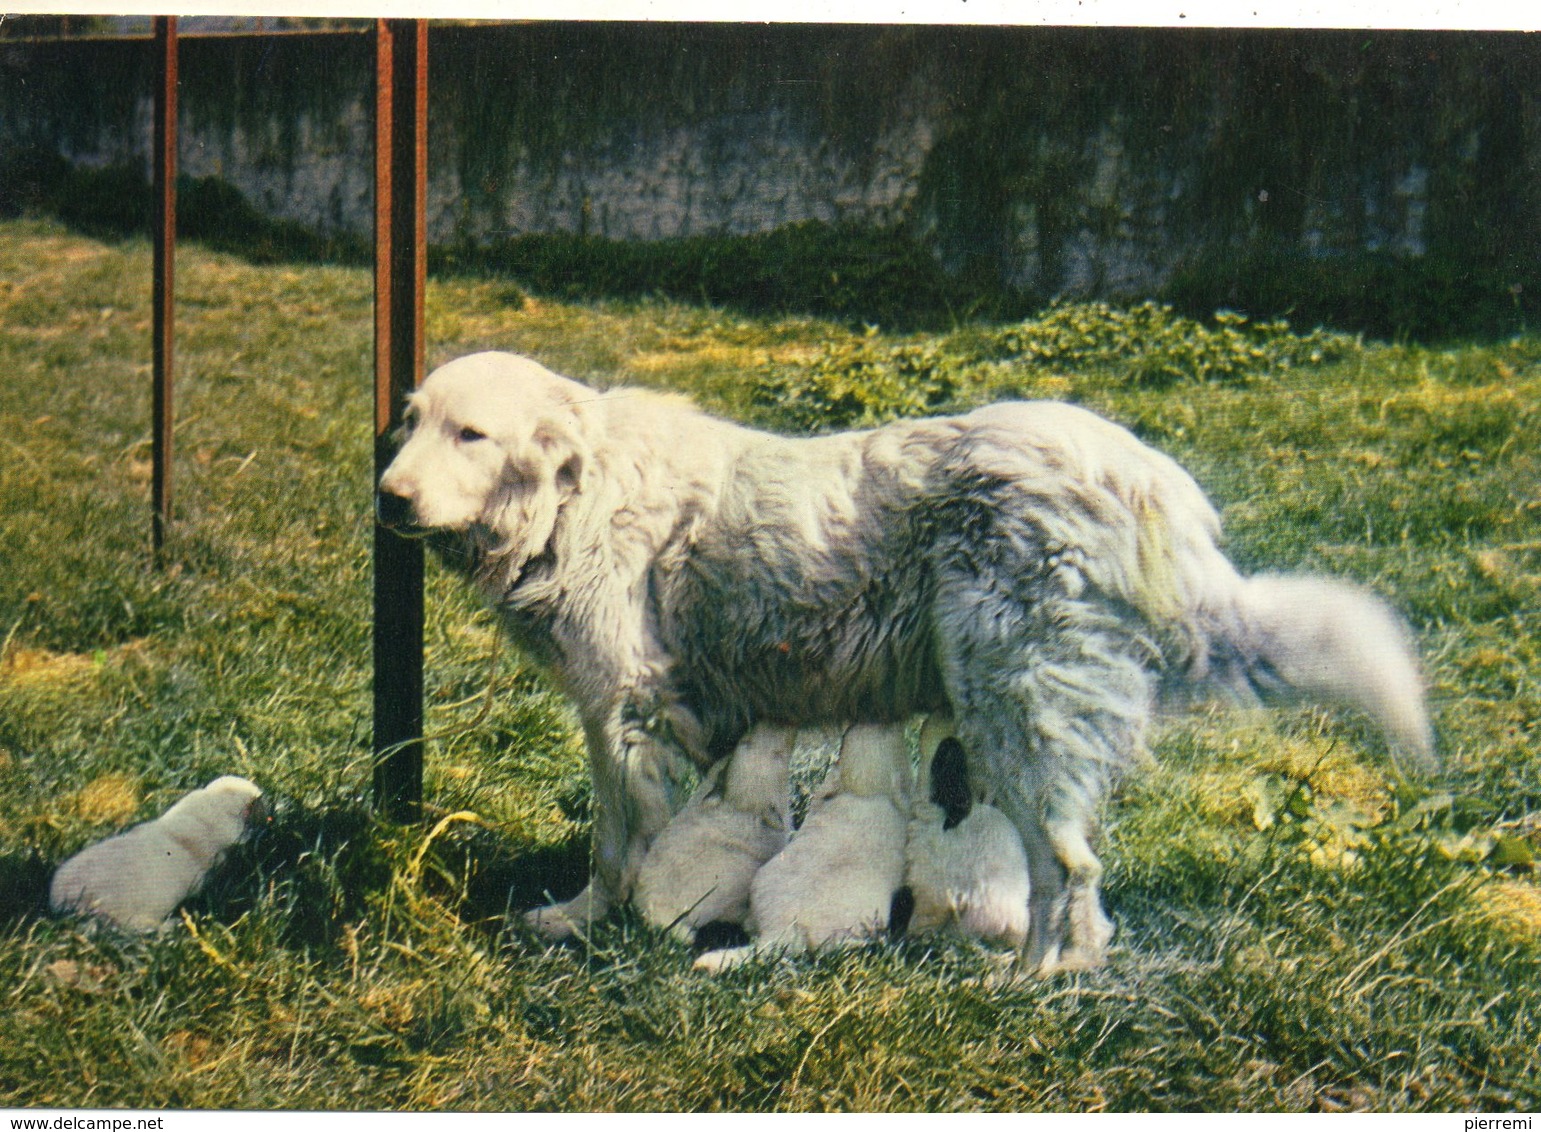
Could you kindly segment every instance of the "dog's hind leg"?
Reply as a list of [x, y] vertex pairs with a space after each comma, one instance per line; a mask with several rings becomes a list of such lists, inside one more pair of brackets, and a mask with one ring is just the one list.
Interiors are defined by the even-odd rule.
[[1114, 933], [1114, 926], [1101, 906], [1100, 889], [1103, 866], [1090, 845], [1089, 832], [1095, 828], [1096, 814], [1086, 813], [1077, 818], [1067, 815], [1050, 819], [1046, 831], [1049, 842], [1066, 875], [1063, 940], [1056, 955], [1045, 955], [1039, 966], [1043, 972], [1092, 969], [1100, 965]]
[[1049, 578], [1025, 582], [980, 577], [976, 558], [969, 574], [942, 580], [937, 597], [939, 653], [953, 716], [970, 761], [970, 777], [1018, 828], [1027, 853], [1031, 885], [1029, 939], [1022, 959], [1040, 972], [1097, 965], [1111, 937], [1111, 925], [1100, 906], [1101, 866], [1090, 846], [1098, 811], [1109, 785], [1141, 751], [1154, 688], [1143, 661], [1148, 650], [1114, 613], [1100, 607], [1094, 599], [1066, 595]]

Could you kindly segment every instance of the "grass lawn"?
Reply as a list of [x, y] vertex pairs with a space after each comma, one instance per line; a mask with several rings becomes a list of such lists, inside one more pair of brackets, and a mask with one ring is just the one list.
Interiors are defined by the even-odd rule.
[[[186, 246], [179, 259], [176, 520], [164, 572], [149, 569], [149, 254], [145, 242], [96, 243], [35, 219], [0, 224], [0, 1106], [586, 1109], [1532, 1109], [1541, 1104], [1541, 586], [1541, 337], [1440, 349], [1191, 325], [1167, 316], [1071, 307], [1026, 330], [979, 327], [902, 340], [802, 318], [767, 319], [663, 302], [558, 304], [494, 280], [436, 280], [427, 298], [430, 365], [487, 346], [519, 350], [581, 380], [680, 388], [717, 410], [762, 424], [795, 426], [810, 402], [852, 422], [1014, 395], [1071, 397], [1109, 414], [1185, 463], [1225, 511], [1231, 554], [1247, 569], [1316, 569], [1368, 582], [1407, 613], [1426, 661], [1445, 770], [1438, 783], [1404, 788], [1363, 720], [1320, 710], [1174, 709], [1154, 737], [1155, 762], [1123, 787], [1106, 825], [1107, 900], [1120, 929], [1106, 970], [1044, 982], [1007, 980], [984, 949], [921, 939], [708, 977], [691, 972], [687, 951], [622, 914], [581, 945], [545, 948], [509, 925], [504, 912], [580, 885], [587, 869], [587, 774], [570, 711], [506, 650], [485, 716], [492, 628], [457, 585], [431, 571], [428, 659], [430, 821], [420, 828], [380, 824], [369, 813], [370, 276], [354, 268], [258, 266]], [[276, 802], [271, 828], [235, 855], [174, 929], [142, 941], [48, 919], [38, 904], [51, 864], [225, 772], [255, 778]]]

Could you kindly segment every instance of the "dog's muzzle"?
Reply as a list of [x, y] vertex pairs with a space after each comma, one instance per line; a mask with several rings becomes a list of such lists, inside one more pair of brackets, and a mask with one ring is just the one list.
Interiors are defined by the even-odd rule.
[[376, 516], [380, 525], [397, 533], [407, 535], [420, 533], [421, 529], [414, 520], [414, 509], [411, 499], [380, 489], [376, 495]]

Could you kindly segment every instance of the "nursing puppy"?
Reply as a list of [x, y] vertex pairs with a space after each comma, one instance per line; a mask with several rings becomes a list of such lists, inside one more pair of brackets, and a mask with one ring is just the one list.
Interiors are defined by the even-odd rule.
[[885, 726], [855, 725], [846, 732], [837, 762], [811, 800], [808, 814], [785, 848], [758, 871], [750, 887], [750, 909], [745, 925], [754, 940], [749, 946], [708, 952], [697, 958], [696, 968], [717, 971], [766, 954], [792, 954], [811, 949], [850, 944], [886, 934], [894, 894], [903, 882], [905, 838], [911, 775], [903, 724]]
[[162, 926], [183, 901], [197, 891], [214, 865], [263, 817], [260, 788], [242, 777], [224, 776], [178, 800], [165, 814], [91, 846], [65, 861], [57, 870], [50, 885], [50, 907], [55, 914], [78, 913], [109, 923], [127, 931], [150, 932]]
[[652, 840], [668, 825], [681, 757], [703, 768], [728, 755], [754, 724], [788, 727], [896, 723], [917, 714], [946, 713], [954, 718], [977, 785], [1015, 825], [1028, 856], [1033, 894], [1026, 963], [1043, 972], [1098, 964], [1113, 930], [1099, 903], [1102, 866], [1094, 849], [1101, 807], [1113, 784], [1139, 762], [1159, 684], [1202, 684], [1344, 702], [1375, 717], [1394, 752], [1431, 769], [1432, 745], [1417, 662], [1400, 621], [1370, 593], [1325, 579], [1243, 578], [1218, 549], [1219, 515], [1182, 467], [1118, 426], [1075, 406], [1043, 402], [993, 404], [955, 417], [897, 421], [876, 429], [800, 439], [771, 435], [710, 417], [680, 399], [628, 389], [601, 393], [514, 355], [486, 352], [438, 368], [410, 398], [401, 447], [379, 482], [379, 519], [403, 535], [427, 538], [446, 563], [479, 588], [511, 637], [575, 704], [587, 739], [594, 798], [594, 882], [577, 898], [534, 914], [547, 934], [570, 934], [630, 895]]
[[950, 734], [932, 747], [923, 733], [921, 782], [929, 782], [930, 798], [916, 800], [907, 840], [905, 884], [911, 894], [912, 908], [907, 930], [913, 932], [946, 931], [1020, 948], [1028, 934], [1030, 882], [1027, 857], [1015, 827], [996, 807], [977, 800], [970, 784], [964, 749]]
[[632, 903], [648, 923], [670, 931], [683, 942], [693, 942], [696, 929], [710, 923], [742, 924], [748, 912], [751, 881], [763, 865], [785, 847], [790, 828], [789, 763], [796, 735], [793, 729], [759, 727], [749, 733], [730, 758], [710, 769], [695, 795], [653, 842], [638, 873]]

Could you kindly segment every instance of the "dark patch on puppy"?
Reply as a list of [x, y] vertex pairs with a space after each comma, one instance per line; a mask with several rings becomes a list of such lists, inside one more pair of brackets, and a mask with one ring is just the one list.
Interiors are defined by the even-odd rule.
[[747, 946], [752, 941], [742, 925], [726, 921], [711, 921], [696, 929], [693, 944], [693, 950], [702, 952]]
[[913, 890], [907, 885], [899, 888], [892, 897], [888, 927], [888, 936], [890, 940], [896, 941], [904, 936], [915, 908], [915, 901]]
[[960, 742], [955, 737], [948, 737], [941, 742], [932, 761], [930, 791], [931, 801], [944, 810], [943, 830], [950, 830], [963, 821], [972, 809], [972, 797], [969, 784], [966, 754]]

